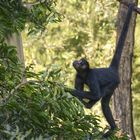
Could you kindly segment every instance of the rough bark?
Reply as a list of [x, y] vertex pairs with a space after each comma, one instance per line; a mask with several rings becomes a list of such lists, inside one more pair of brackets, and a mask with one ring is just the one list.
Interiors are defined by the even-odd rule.
[[[121, 82], [118, 88], [117, 88], [113, 97], [113, 104], [114, 116], [117, 121], [118, 125], [118, 127], [122, 129], [122, 131], [128, 133], [132, 140], [135, 140], [135, 137], [133, 127], [133, 120], [132, 109], [133, 111], [132, 102], [132, 98], [131, 85], [132, 67], [133, 48], [134, 46], [134, 36], [136, 20], [136, 13], [133, 12], [129, 29], [125, 43], [121, 59], [121, 62], [119, 70], [120, 76], [120, 80]], [[117, 40], [122, 28], [125, 18], [127, 11], [127, 7], [122, 5], [120, 5], [118, 13], [117, 26]], [[132, 1], [137, 3], [138, 2], [136, 0], [134, 1]], [[130, 1], [131, 0], [127, 1], [130, 2]]]

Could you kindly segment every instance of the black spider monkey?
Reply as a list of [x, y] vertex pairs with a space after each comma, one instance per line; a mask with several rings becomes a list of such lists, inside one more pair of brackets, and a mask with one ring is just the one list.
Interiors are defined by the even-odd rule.
[[[102, 110], [104, 115], [112, 130], [116, 129], [117, 126], [116, 126], [109, 104], [111, 97], [115, 89], [117, 88], [120, 81], [119, 80], [119, 74], [118, 72], [120, 60], [126, 37], [128, 30], [131, 17], [134, 6], [134, 4], [132, 3], [128, 5], [128, 10], [125, 22], [117, 44], [115, 53], [113, 58], [109, 67], [105, 68], [90, 68], [89, 64], [86, 59], [83, 58], [79, 60], [77, 60], [73, 62], [73, 66], [76, 70], [77, 72], [75, 80], [75, 88], [71, 93], [72, 95], [77, 97], [85, 106], [87, 108], [91, 108], [95, 103], [101, 99]], [[85, 84], [89, 87], [89, 91], [84, 91], [84, 84]], [[85, 98], [89, 99], [89, 102], [88, 103], [83, 100], [83, 98]]]

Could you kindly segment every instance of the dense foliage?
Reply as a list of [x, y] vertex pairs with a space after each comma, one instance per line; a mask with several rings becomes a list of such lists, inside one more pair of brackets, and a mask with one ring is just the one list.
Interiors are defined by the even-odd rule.
[[55, 22], [60, 21], [60, 17], [59, 13], [55, 10], [55, 1], [53, 0], [42, 0], [38, 1], [32, 0], [33, 1], [23, 0], [0, 0], [0, 27], [1, 25], [0, 32], [0, 39], [1, 39], [12, 33], [19, 32], [21, 32], [25, 27], [26, 22], [28, 22], [28, 34], [30, 34], [36, 32], [40, 32], [44, 30], [46, 26], [49, 22]]

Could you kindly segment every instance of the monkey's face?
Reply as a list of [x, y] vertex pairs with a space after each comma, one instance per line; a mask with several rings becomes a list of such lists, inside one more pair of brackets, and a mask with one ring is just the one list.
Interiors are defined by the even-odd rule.
[[73, 67], [78, 71], [81, 72], [89, 69], [89, 64], [85, 58], [83, 58], [79, 60], [75, 60], [73, 63]]

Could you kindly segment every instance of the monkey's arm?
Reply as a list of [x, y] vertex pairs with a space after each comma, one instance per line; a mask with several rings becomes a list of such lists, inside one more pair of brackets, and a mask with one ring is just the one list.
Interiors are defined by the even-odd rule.
[[[75, 84], [75, 89], [80, 92], [83, 92], [84, 86], [84, 84], [82, 80], [77, 76], [76, 75]], [[86, 107], [87, 103], [87, 102], [84, 101], [82, 97], [76, 96]], [[70, 92], [73, 96], [73, 89], [72, 92]], [[75, 96], [75, 95], [74, 94], [74, 96]]]
[[83, 99], [81, 98], [86, 98], [92, 100], [96, 100], [96, 101], [100, 99], [101, 95], [99, 84], [97, 80], [96, 79], [95, 77], [93, 80], [94, 83], [90, 83], [90, 91], [83, 91], [83, 87], [84, 83], [81, 83], [81, 80], [77, 77], [75, 81], [75, 88], [77, 88], [70, 91], [70, 92], [73, 96]]
[[77, 76], [76, 75], [75, 84], [75, 89], [80, 90], [78, 91], [83, 91], [84, 87], [84, 84], [82, 80]]
[[92, 100], [99, 100], [101, 96], [100, 97], [100, 93], [97, 93], [99, 94], [95, 96], [92, 92], [88, 91], [80, 91], [76, 89], [72, 89], [74, 90], [70, 90], [72, 91], [70, 92], [73, 96], [81, 98], [86, 98]]

